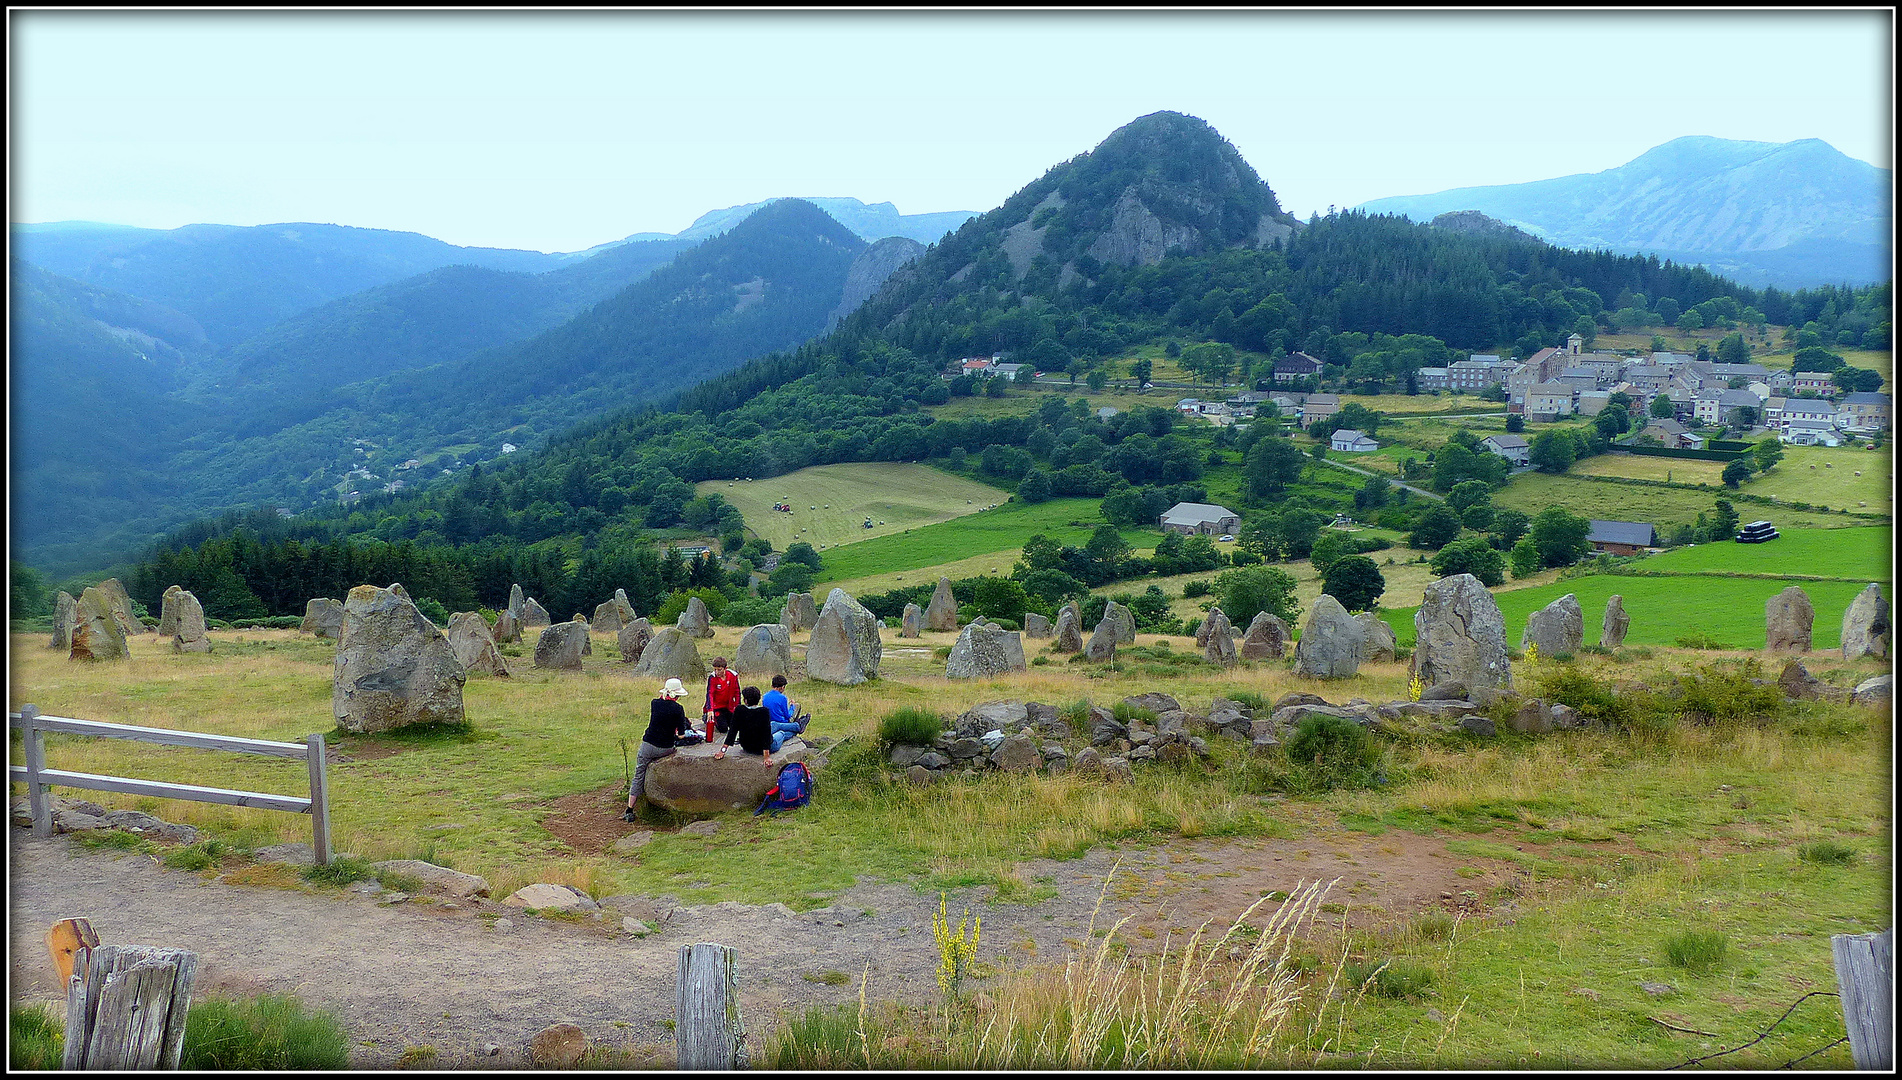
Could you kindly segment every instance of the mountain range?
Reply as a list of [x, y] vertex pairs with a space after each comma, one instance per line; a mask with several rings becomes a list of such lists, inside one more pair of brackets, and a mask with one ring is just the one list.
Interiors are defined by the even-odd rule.
[[1359, 207], [1371, 213], [1401, 214], [1421, 222], [1452, 211], [1476, 210], [1559, 246], [1645, 254], [1703, 266], [1746, 285], [1797, 288], [1827, 284], [1869, 284], [1891, 277], [1891, 172], [1849, 157], [1817, 138], [1778, 144], [1689, 136], [1663, 144], [1614, 169], [1520, 184], [1455, 189], [1434, 194], [1376, 199]]

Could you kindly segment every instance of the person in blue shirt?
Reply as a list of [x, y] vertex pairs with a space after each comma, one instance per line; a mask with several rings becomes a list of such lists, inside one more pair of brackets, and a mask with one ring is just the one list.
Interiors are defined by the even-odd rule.
[[769, 710], [761, 704], [761, 695], [756, 686], [746, 686], [741, 693], [742, 705], [734, 711], [728, 730], [725, 743], [713, 754], [716, 760], [725, 758], [728, 749], [737, 741], [745, 753], [763, 755], [765, 764], [771, 766], [771, 754], [779, 750], [787, 739], [803, 730], [804, 725], [797, 722], [781, 722], [772, 720]]
[[789, 701], [784, 691], [787, 681], [785, 675], [776, 675], [772, 677], [771, 688], [764, 696], [761, 703], [769, 712], [775, 737], [774, 750], [793, 734], [802, 734], [810, 722], [809, 716], [804, 722], [798, 719], [797, 704]]

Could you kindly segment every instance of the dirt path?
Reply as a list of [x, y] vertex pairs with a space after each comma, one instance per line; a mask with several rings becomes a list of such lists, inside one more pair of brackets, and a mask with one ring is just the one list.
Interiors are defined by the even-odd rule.
[[[412, 1046], [434, 1046], [438, 1065], [519, 1065], [529, 1039], [548, 1024], [577, 1023], [597, 1045], [658, 1048], [669, 1065], [678, 947], [711, 939], [737, 948], [742, 1002], [757, 1057], [770, 1027], [813, 1004], [856, 1002], [860, 974], [869, 964], [872, 998], [922, 1001], [936, 994], [930, 918], [938, 897], [901, 885], [863, 883], [823, 908], [796, 914], [781, 905], [677, 907], [667, 898], [619, 902], [658, 928], [642, 939], [620, 931], [621, 910], [577, 922], [529, 917], [495, 904], [422, 899], [388, 906], [362, 894], [251, 887], [165, 869], [149, 856], [86, 852], [64, 836], [38, 840], [18, 827], [10, 830], [10, 962], [14, 1001], [60, 997], [42, 935], [60, 917], [86, 916], [105, 942], [183, 947], [199, 951], [206, 991], [291, 993], [338, 1016], [350, 1034], [352, 1067], [386, 1067]], [[1459, 878], [1440, 838], [1344, 835], [1291, 840], [1180, 842], [1162, 848], [1095, 849], [1079, 861], [1022, 863], [1018, 873], [1040, 899], [1028, 904], [985, 904], [975, 888], [952, 893], [951, 911], [972, 905], [983, 918], [982, 958], [1001, 967], [1062, 957], [1067, 946], [1087, 939], [1090, 916], [1112, 865], [1121, 865], [1099, 927], [1131, 914], [1130, 933], [1190, 929], [1210, 916], [1225, 922], [1270, 889], [1292, 890], [1302, 880], [1342, 878], [1332, 897], [1374, 918], [1448, 904], [1477, 882]], [[851, 976], [840, 986], [818, 981], [829, 971]], [[490, 1043], [502, 1047], [497, 1057], [482, 1056]]]

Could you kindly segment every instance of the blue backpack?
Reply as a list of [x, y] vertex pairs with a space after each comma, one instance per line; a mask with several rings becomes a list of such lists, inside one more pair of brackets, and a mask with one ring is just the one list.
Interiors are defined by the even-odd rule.
[[779, 773], [777, 783], [770, 789], [755, 815], [792, 809], [805, 805], [810, 799], [813, 787], [811, 772], [803, 762], [792, 762], [783, 766]]

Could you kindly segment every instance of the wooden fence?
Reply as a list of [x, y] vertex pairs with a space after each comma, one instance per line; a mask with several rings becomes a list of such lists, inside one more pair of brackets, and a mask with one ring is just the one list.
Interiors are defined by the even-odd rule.
[[[286, 743], [40, 715], [33, 704], [25, 704], [19, 712], [9, 714], [10, 727], [22, 730], [26, 765], [9, 765], [10, 778], [27, 783], [35, 835], [48, 836], [52, 834], [52, 814], [46, 788], [56, 786], [111, 791], [164, 798], [243, 806], [311, 815], [313, 823], [313, 846], [317, 865], [326, 865], [330, 858], [330, 835], [323, 735], [311, 733], [303, 743]], [[307, 762], [310, 790], [308, 798], [55, 770], [46, 768], [43, 733], [49, 731], [303, 760]]]

